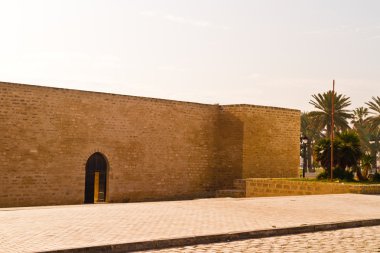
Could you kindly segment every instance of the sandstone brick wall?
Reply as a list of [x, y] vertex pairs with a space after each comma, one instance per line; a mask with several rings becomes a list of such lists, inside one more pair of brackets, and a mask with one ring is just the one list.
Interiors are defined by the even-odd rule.
[[220, 110], [217, 124], [218, 126], [216, 129], [218, 151], [216, 163], [217, 173], [217, 181], [218, 189], [230, 189], [233, 185], [233, 180], [236, 179], [242, 178], [243, 158], [243, 137], [244, 122], [237, 118], [232, 114], [226, 111]]
[[298, 175], [300, 144], [299, 144], [300, 122], [300, 111], [294, 110], [263, 106], [245, 105], [233, 105], [229, 106], [223, 106], [223, 110], [233, 115], [239, 119], [244, 123], [243, 133], [244, 137], [243, 148], [243, 155], [242, 178], [250, 178], [254, 177], [259, 178], [282, 177], [297, 177]]
[[[272, 153], [267, 150], [260, 154], [259, 150], [267, 137], [268, 129], [263, 129], [271, 126], [266, 123], [261, 127], [254, 126], [263, 119], [267, 122], [270, 115], [260, 116], [261, 109], [249, 109], [254, 107], [229, 107], [109, 94], [5, 83], [0, 83], [0, 207], [15, 206], [66, 204], [78, 204], [84, 201], [85, 167], [88, 158], [95, 152], [101, 152], [107, 159], [109, 166], [107, 188], [107, 202], [117, 202], [191, 198], [212, 196], [216, 189], [231, 187], [234, 179], [241, 178], [243, 173], [251, 175], [261, 170], [255, 169], [264, 164], [267, 171], [274, 168], [275, 172], [265, 172], [269, 175], [285, 176], [293, 174], [293, 162], [297, 159], [298, 165], [298, 148], [291, 152], [287, 142], [281, 143]], [[268, 112], [275, 117], [274, 131], [281, 129], [282, 133], [294, 134], [298, 128], [293, 129], [295, 124], [287, 122], [295, 119], [295, 112], [291, 110], [272, 109]], [[273, 162], [274, 167], [263, 162], [268, 154], [279, 154], [271, 159], [279, 159], [283, 165], [279, 171], [278, 161]], [[264, 131], [264, 138], [254, 137]], [[281, 120], [284, 128], [278, 127]], [[292, 128], [289, 132], [285, 131], [288, 126]], [[298, 140], [299, 132], [293, 137]], [[284, 140], [292, 140], [288, 135]], [[260, 143], [259, 147], [255, 148], [256, 143]], [[289, 157], [297, 152], [296, 157]], [[249, 119], [259, 116], [257, 120]], [[246, 138], [257, 138], [252, 141]], [[247, 108], [249, 112], [243, 112]]]
[[304, 195], [327, 194], [355, 193], [360, 194], [380, 194], [380, 184], [374, 185], [360, 185], [344, 183], [329, 183], [323, 182], [287, 180], [279, 179], [252, 179], [241, 180], [246, 184], [241, 189], [245, 191], [245, 197], [279, 196]]

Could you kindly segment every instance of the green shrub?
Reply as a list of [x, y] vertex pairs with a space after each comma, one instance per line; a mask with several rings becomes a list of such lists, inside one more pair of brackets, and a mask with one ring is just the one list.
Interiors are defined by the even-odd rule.
[[[333, 169], [333, 178], [348, 181], [353, 181], [354, 179], [354, 172], [351, 170], [346, 170], [339, 167]], [[324, 170], [324, 171], [319, 174], [318, 173], [317, 179], [320, 180], [326, 179], [330, 179], [330, 174], [328, 170]]]
[[352, 170], [348, 170], [338, 167], [333, 170], [333, 177], [342, 180], [349, 181], [353, 181], [354, 179], [354, 172]]
[[329, 172], [328, 174], [326, 170], [323, 171], [317, 175], [317, 180], [321, 180], [329, 178]]
[[370, 176], [369, 179], [371, 182], [380, 182], [380, 173], [376, 172], [376, 173]]
[[347, 181], [354, 181], [354, 172], [351, 170], [345, 170], [344, 175], [344, 180]]
[[333, 178], [338, 178], [336, 179], [344, 180], [345, 178], [345, 170], [339, 167], [335, 168], [334, 167], [333, 174]]

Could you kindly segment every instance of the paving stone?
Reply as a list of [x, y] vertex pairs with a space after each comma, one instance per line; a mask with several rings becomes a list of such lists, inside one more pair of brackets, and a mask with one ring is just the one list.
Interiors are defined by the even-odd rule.
[[[372, 195], [340, 194], [342, 195], [323, 195], [232, 199], [205, 199], [186, 201], [89, 205], [19, 208], [6, 208], [0, 209], [0, 252], [33, 252], [107, 245], [198, 236], [260, 230], [265, 229], [293, 227], [309, 224], [371, 219], [380, 219], [380, 196]], [[283, 237], [276, 237], [257, 240], [253, 245], [247, 245], [240, 241], [223, 244], [215, 249], [205, 246], [191, 246], [186, 249], [194, 253], [194, 248], [208, 252], [215, 252], [224, 250], [228, 252], [255, 252], [257, 247], [267, 251], [291, 251], [292, 247], [299, 245], [306, 247], [311, 243], [319, 244], [321, 250], [330, 250], [331, 241], [337, 241], [347, 248], [352, 247], [368, 247], [372, 249], [379, 246], [371, 241], [370, 232], [363, 240], [361, 232], [347, 233], [343, 230], [331, 232], [324, 232], [325, 241], [307, 235], [295, 235], [291, 241]], [[342, 240], [332, 240], [336, 235], [344, 235]], [[380, 234], [378, 230], [372, 230], [373, 234]], [[232, 249], [228, 251], [231, 244]], [[311, 247], [310, 252], [315, 249]]]
[[[186, 252], [272, 252], [316, 252], [353, 253], [362, 252], [371, 253], [380, 252], [380, 226], [375, 226], [371, 227], [365, 227], [339, 230], [335, 231], [308, 233], [295, 235], [282, 236], [258, 239], [253, 239], [223, 243], [205, 244], [186, 247]], [[158, 253], [181, 252], [183, 248], [168, 248], [170, 249], [147, 251], [144, 252]]]

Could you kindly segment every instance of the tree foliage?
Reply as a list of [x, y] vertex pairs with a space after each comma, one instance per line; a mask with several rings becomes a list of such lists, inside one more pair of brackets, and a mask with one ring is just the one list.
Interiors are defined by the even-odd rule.
[[[334, 153], [333, 166], [335, 170], [339, 170], [344, 172], [345, 170], [350, 168], [353, 170], [357, 171], [360, 160], [363, 154], [360, 147], [360, 140], [358, 134], [350, 130], [338, 133], [333, 143]], [[329, 138], [324, 138], [316, 143], [314, 150], [315, 156], [317, 161], [321, 163], [322, 167], [326, 170], [327, 174], [329, 175], [331, 168], [330, 162], [331, 160], [331, 142]]]
[[367, 118], [368, 123], [369, 123], [372, 130], [377, 129], [379, 126], [380, 128], [380, 97], [376, 96], [378, 97], [372, 97], [372, 100], [374, 101], [370, 101], [366, 103], [371, 111], [370, 112], [371, 116]]
[[[312, 99], [309, 103], [314, 106], [317, 110], [309, 113], [314, 120], [316, 124], [316, 128], [320, 131], [325, 131], [328, 137], [331, 133], [332, 106], [332, 91], [328, 91], [328, 92], [312, 95]], [[350, 129], [348, 121], [352, 116], [350, 111], [346, 108], [351, 105], [350, 98], [344, 95], [334, 92], [334, 124], [335, 128], [334, 131], [341, 131], [345, 130]]]
[[[317, 161], [326, 169], [326, 175], [330, 170], [330, 161], [331, 147], [329, 138], [333, 130], [337, 139], [334, 140], [334, 159], [333, 163], [336, 170], [340, 170], [344, 172], [355, 170], [359, 179], [365, 179], [371, 168], [376, 168], [377, 155], [380, 151], [380, 96], [372, 97], [371, 101], [364, 103], [369, 107], [359, 107], [352, 111], [347, 108], [351, 105], [349, 97], [335, 92], [330, 91], [321, 93], [313, 95], [309, 103], [315, 107], [315, 110], [308, 113], [304, 112], [301, 117], [301, 135], [306, 136], [313, 142], [315, 140], [313, 157]], [[331, 129], [332, 107], [332, 96], [334, 96], [334, 129]], [[362, 169], [358, 169], [361, 165]]]
[[[345, 131], [341, 133], [338, 133], [334, 141], [334, 158], [333, 165], [334, 167], [349, 168], [357, 166], [361, 158], [362, 154], [359, 137], [355, 132], [351, 131]], [[314, 149], [316, 160], [326, 169], [330, 169], [331, 149], [331, 142], [329, 138], [324, 138], [317, 142]]]

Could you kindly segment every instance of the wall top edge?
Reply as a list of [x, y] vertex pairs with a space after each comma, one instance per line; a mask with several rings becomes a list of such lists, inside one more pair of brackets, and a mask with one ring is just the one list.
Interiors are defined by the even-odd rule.
[[142, 100], [156, 102], [161, 102], [175, 104], [188, 104], [196, 106], [209, 107], [217, 107], [222, 108], [239, 107], [266, 108], [270, 109], [291, 111], [300, 112], [300, 110], [285, 108], [278, 107], [266, 106], [247, 104], [230, 104], [226, 105], [214, 104], [208, 104], [196, 102], [182, 101], [178, 100], [174, 100], [159, 98], [148, 97], [129, 95], [110, 93], [106, 92], [92, 91], [65, 88], [46, 86], [31, 84], [25, 84], [9, 82], [0, 81], [0, 88], [3, 86], [17, 86], [23, 88], [28, 88], [46, 90], [69, 92], [80, 93], [96, 94], [110, 96], [123, 97], [136, 100]]
[[261, 108], [265, 109], [282, 110], [291, 111], [301, 113], [301, 110], [289, 108], [278, 107], [270, 106], [255, 105], [249, 104], [230, 104], [228, 105], [222, 105], [222, 107], [227, 108], [239, 107], [244, 108]]
[[140, 96], [130, 95], [119, 94], [108, 92], [92, 91], [76, 89], [47, 86], [46, 86], [31, 84], [26, 84], [7, 82], [0, 81], [0, 88], [4, 85], [12, 86], [16, 86], [24, 88], [29, 88], [48, 91], [49, 90], [53, 91], [72, 92], [80, 94], [84, 94], [84, 93], [96, 95], [101, 95], [113, 97], [122, 97], [130, 99], [139, 100], [162, 102], [170, 103], [175, 104], [187, 104], [203, 106], [209, 106], [207, 107], [213, 106], [215, 107], [219, 105], [217, 105], [194, 102], [183, 101], [166, 99]]

